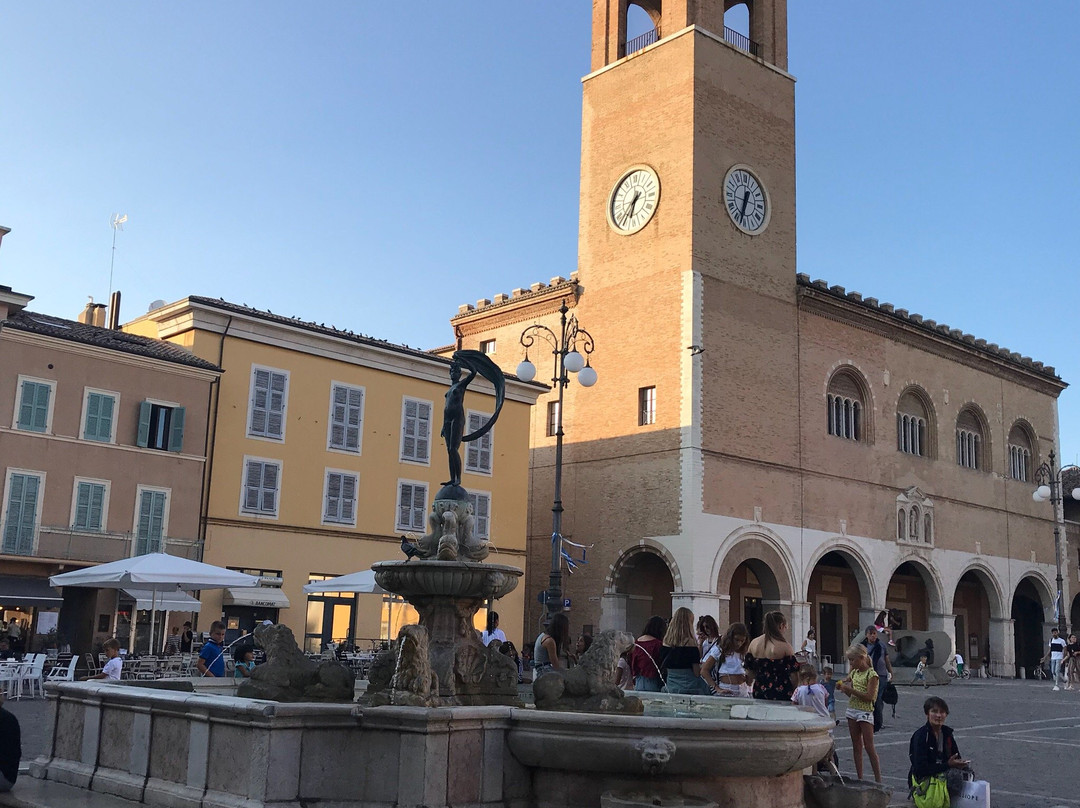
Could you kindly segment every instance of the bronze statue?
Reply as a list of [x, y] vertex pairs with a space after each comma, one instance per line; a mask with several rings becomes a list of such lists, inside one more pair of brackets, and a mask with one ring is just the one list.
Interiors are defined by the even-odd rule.
[[[460, 486], [462, 469], [460, 449], [462, 443], [477, 440], [489, 432], [495, 424], [504, 401], [505, 381], [501, 370], [483, 353], [473, 350], [459, 350], [453, 354], [450, 369], [451, 384], [445, 395], [444, 416], [441, 434], [447, 446], [450, 479], [443, 485]], [[491, 382], [495, 389], [496, 399], [495, 408], [491, 418], [477, 430], [469, 434], [464, 434], [467, 420], [464, 404], [466, 388], [478, 373]], [[462, 368], [468, 369], [467, 375], [462, 379]]]

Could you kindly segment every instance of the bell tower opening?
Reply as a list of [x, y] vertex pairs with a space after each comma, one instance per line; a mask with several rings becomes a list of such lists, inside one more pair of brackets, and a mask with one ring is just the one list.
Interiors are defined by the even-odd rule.
[[633, 0], [593, 0], [593, 43], [591, 69], [595, 71], [649, 46], [690, 26], [696, 26], [769, 63], [787, 70], [787, 0]]

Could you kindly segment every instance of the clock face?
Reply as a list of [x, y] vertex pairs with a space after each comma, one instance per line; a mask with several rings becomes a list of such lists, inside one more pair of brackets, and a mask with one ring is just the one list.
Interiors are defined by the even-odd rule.
[[729, 215], [736, 227], [748, 234], [755, 235], [763, 231], [768, 224], [771, 212], [767, 195], [763, 187], [747, 167], [736, 165], [729, 170], [724, 181], [724, 203]]
[[608, 219], [612, 227], [621, 234], [632, 234], [642, 229], [651, 219], [658, 205], [660, 190], [659, 178], [654, 170], [647, 166], [638, 166], [628, 170], [614, 186], [608, 204]]

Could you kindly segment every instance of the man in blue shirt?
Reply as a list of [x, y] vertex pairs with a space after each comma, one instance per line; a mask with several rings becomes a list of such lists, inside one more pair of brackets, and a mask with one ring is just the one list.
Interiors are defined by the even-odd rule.
[[197, 662], [198, 671], [203, 676], [224, 677], [226, 668], [224, 654], [223, 642], [225, 635], [225, 625], [219, 621], [215, 621], [210, 626], [209, 639], [202, 648]]

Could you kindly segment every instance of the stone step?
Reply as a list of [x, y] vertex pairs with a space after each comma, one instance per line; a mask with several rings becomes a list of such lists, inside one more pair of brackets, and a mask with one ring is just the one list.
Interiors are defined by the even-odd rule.
[[54, 781], [38, 779], [21, 773], [12, 791], [0, 794], [0, 808], [138, 808], [140, 804], [115, 796], [73, 787]]

